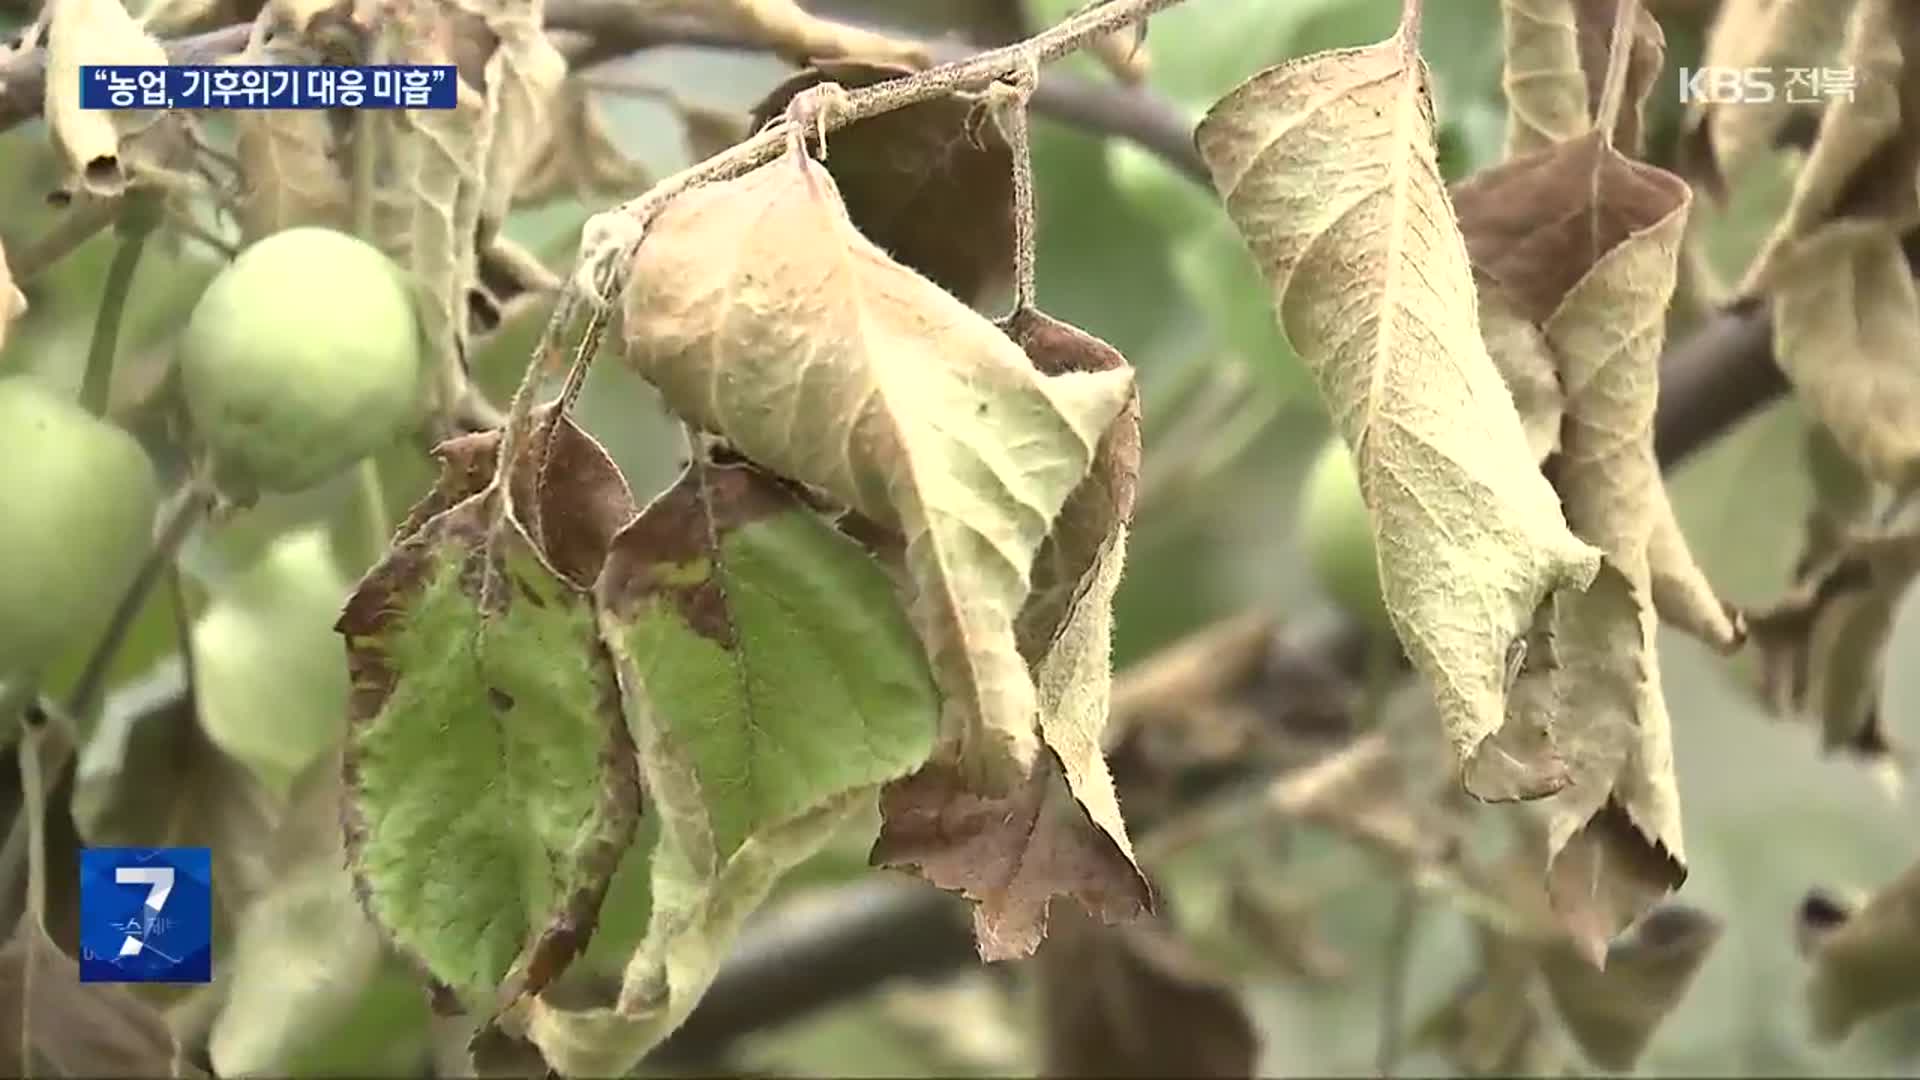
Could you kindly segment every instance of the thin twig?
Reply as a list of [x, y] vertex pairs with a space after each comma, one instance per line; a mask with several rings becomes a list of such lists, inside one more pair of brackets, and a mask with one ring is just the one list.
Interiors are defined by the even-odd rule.
[[80, 404], [96, 417], [105, 417], [109, 408], [112, 378], [121, 327], [134, 276], [149, 237], [159, 221], [162, 211], [157, 195], [150, 192], [130, 192], [119, 206], [119, 244], [109, 268], [98, 308], [80, 391]]
[[[907, 76], [849, 92], [817, 119], [827, 133], [852, 123], [954, 93], [977, 92], [998, 81], [1072, 53], [1093, 40], [1137, 22], [1184, 0], [1112, 0], [1073, 16], [1031, 38]], [[771, 123], [751, 138], [696, 165], [664, 179], [647, 192], [608, 212], [645, 220], [674, 197], [691, 188], [737, 177], [774, 158], [786, 148], [793, 133], [791, 119], [783, 118]]]
[[96, 708], [105, 691], [108, 675], [149, 594], [171, 565], [179, 549], [213, 503], [214, 494], [197, 474], [181, 486], [164, 512], [153, 545], [115, 609], [103, 635], [88, 658], [66, 701], [65, 713], [84, 722]]

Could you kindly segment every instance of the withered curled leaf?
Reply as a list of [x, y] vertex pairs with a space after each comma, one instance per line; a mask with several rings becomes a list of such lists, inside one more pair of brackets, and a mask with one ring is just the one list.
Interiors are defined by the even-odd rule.
[[1585, 588], [1598, 568], [1598, 553], [1570, 532], [1554, 492], [1538, 469], [1514, 402], [1482, 340], [1466, 251], [1438, 170], [1427, 68], [1407, 27], [1377, 45], [1318, 54], [1257, 74], [1215, 105], [1198, 127], [1195, 138], [1233, 221], [1267, 275], [1280, 322], [1313, 374], [1358, 466], [1364, 498], [1376, 525], [1383, 593], [1399, 637], [1436, 697], [1450, 745], [1469, 790], [1493, 797], [1540, 797], [1566, 783], [1555, 761], [1513, 761], [1487, 744], [1506, 722], [1508, 650], [1530, 629], [1544, 601], [1561, 590]]

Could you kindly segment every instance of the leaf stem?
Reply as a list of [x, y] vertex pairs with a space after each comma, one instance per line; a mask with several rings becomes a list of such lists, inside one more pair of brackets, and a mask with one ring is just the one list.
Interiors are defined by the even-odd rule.
[[1411, 55], [1419, 55], [1419, 46], [1423, 15], [1423, 0], [1403, 0], [1401, 21], [1398, 33], [1404, 46]]
[[181, 545], [213, 504], [214, 494], [197, 474], [189, 478], [175, 493], [163, 515], [152, 548], [114, 610], [106, 630], [87, 660], [64, 705], [67, 714], [85, 723], [103, 695], [111, 668], [149, 594], [171, 564]]
[[1028, 103], [1038, 83], [1038, 66], [1029, 63], [1000, 85], [1010, 85], [1011, 90], [994, 110], [1011, 152], [1014, 226], [1014, 311], [1018, 312], [1036, 307], [1036, 202], [1031, 151]]
[[112, 376], [122, 322], [133, 279], [147, 240], [159, 219], [158, 196], [144, 192], [129, 192], [121, 204], [119, 223], [120, 241], [108, 272], [95, 322], [80, 394], [80, 404], [96, 417], [104, 417], [108, 409]]
[[1627, 77], [1631, 58], [1633, 37], [1639, 14], [1638, 0], [1618, 0], [1615, 19], [1610, 39], [1607, 68], [1594, 120], [1608, 146], [1612, 146], [1626, 90]]

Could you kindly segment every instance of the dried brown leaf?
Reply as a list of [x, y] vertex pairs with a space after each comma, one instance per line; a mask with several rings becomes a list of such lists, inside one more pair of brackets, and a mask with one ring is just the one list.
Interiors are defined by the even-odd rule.
[[1505, 287], [1523, 316], [1544, 328], [1567, 400], [1557, 485], [1576, 533], [1610, 553], [1669, 622], [1722, 649], [1737, 647], [1743, 633], [1733, 612], [1714, 593], [1678, 530], [1652, 447], [1652, 417], [1657, 397], [1658, 363], [1690, 198], [1684, 183], [1665, 171], [1630, 161], [1594, 134], [1482, 173], [1455, 188], [1454, 195], [1476, 268]]
[[[1042, 700], [1017, 641], [1015, 623], [1030, 591], [1033, 560], [1070, 495], [1089, 474], [1100, 441], [1135, 395], [1130, 369], [1043, 375], [1008, 335], [937, 286], [887, 256], [853, 225], [826, 170], [806, 156], [789, 155], [739, 178], [699, 188], [672, 201], [654, 221], [636, 255], [623, 309], [628, 359], [683, 419], [722, 436], [750, 460], [827, 493], [883, 531], [903, 536], [907, 607], [943, 695], [942, 735], [927, 776], [902, 782], [889, 805], [937, 819], [949, 799], [961, 807], [1013, 805], [997, 826], [1012, 832], [983, 841], [994, 852], [1032, 840], [1011, 815], [1034, 821], [1053, 772], [1042, 758]], [[1143, 887], [1128, 862], [1118, 817], [1101, 821], [1102, 869], [1112, 889], [1138, 899]], [[1096, 814], [1103, 802], [1096, 730], [1083, 759], [1056, 762]], [[1018, 862], [929, 873], [937, 882], [1018, 872]], [[931, 833], [899, 839], [899, 847], [920, 849]], [[887, 850], [896, 819], [891, 813], [879, 847]], [[1099, 688], [1099, 723], [1104, 724], [1104, 688]]]
[[25, 1068], [25, 1075], [44, 1077], [140, 1076], [144, 1077], [194, 1075], [179, 1060], [178, 1048], [164, 1016], [121, 984], [79, 982], [77, 961], [60, 950], [30, 915], [22, 918], [0, 954], [0, 1043], [12, 1068]]
[[[478, 279], [476, 242], [481, 233], [495, 101], [464, 77], [456, 79], [456, 108], [443, 110], [397, 109], [382, 118], [389, 180], [381, 186], [387, 197], [376, 225], [383, 248], [395, 253], [411, 271], [421, 325], [427, 343], [438, 406], [445, 407], [463, 379], [470, 320], [469, 297]], [[455, 41], [460, 12], [435, 0], [410, 0], [393, 8], [379, 26], [393, 63], [450, 65], [455, 59]]]
[[[1833, 62], [1845, 36], [1848, 17], [1859, 0], [1723, 0], [1708, 36], [1701, 67], [1723, 69], [1767, 68], [1769, 78], [1784, 82], [1780, 75], [1791, 68], [1815, 68]], [[1691, 105], [1687, 125], [1694, 158], [1687, 171], [1718, 191], [1755, 155], [1767, 151], [1798, 106], [1786, 99], [1783, 86], [1778, 86], [1772, 102], [1748, 101], [1701, 102]]]
[[[1530, 727], [1546, 728], [1572, 776], [1570, 785], [1538, 808], [1544, 818], [1553, 902], [1584, 955], [1596, 966], [1604, 962], [1607, 942], [1686, 878], [1666, 707], [1657, 665], [1655, 613], [1722, 648], [1735, 647], [1744, 633], [1730, 609], [1713, 594], [1679, 534], [1652, 447], [1658, 359], [1690, 197], [1677, 177], [1624, 158], [1597, 132], [1479, 175], [1455, 192], [1475, 266], [1513, 291], [1526, 315], [1540, 321], [1557, 357], [1568, 403], [1555, 479], [1575, 533], [1604, 550], [1608, 561], [1589, 591], [1556, 598], [1550, 663], [1523, 670], [1523, 680], [1552, 687], [1527, 705], [1546, 714]], [[1520, 225], [1525, 214], [1554, 223], [1548, 229]]]
[[1595, 970], [1575, 949], [1547, 949], [1541, 957], [1541, 969], [1551, 1000], [1565, 1025], [1592, 1064], [1611, 1072], [1630, 1072], [1660, 1025], [1680, 1002], [1725, 929], [1721, 920], [1705, 911], [1676, 904], [1656, 909], [1609, 949], [1605, 970]]
[[1042, 1074], [1061, 1077], [1251, 1077], [1255, 1074], [1260, 1048], [1259, 1036], [1237, 991], [1217, 973], [1209, 970], [1168, 925], [1156, 919], [1113, 928], [1100, 926], [1076, 912], [1061, 918], [1036, 958], [1040, 1007], [1044, 1018]]
[[81, 67], [91, 65], [167, 65], [165, 50], [129, 14], [119, 0], [52, 0], [47, 28], [48, 57], [43, 110], [54, 143], [63, 156], [68, 173], [93, 195], [115, 196], [126, 188], [130, 171], [122, 158], [122, 141], [165, 121], [164, 115], [144, 111], [118, 112], [80, 109]]
[[[1508, 102], [1507, 158], [1520, 157], [1584, 135], [1592, 126], [1607, 68], [1612, 31], [1621, 0], [1502, 0], [1505, 40], [1503, 84]], [[1645, 99], [1664, 62], [1664, 34], [1651, 13], [1638, 4], [1624, 107], [1615, 122], [1613, 145], [1636, 155], [1643, 139]]]
[[1378, 45], [1319, 54], [1257, 74], [1212, 108], [1195, 136], [1229, 213], [1273, 285], [1275, 307], [1287, 335], [1309, 365], [1358, 465], [1365, 499], [1376, 524], [1383, 589], [1396, 631], [1435, 694], [1454, 759], [1469, 789], [1487, 796], [1538, 797], [1565, 783], [1552, 762], [1517, 763], [1481, 749], [1505, 724], [1509, 652], [1553, 593], [1586, 586], [1598, 566], [1598, 553], [1569, 532], [1552, 488], [1534, 465], [1524, 427], [1481, 337], [1468, 261], [1437, 167], [1427, 68], [1405, 32]]
[[1823, 929], [1814, 936], [1809, 1000], [1816, 1034], [1829, 1042], [1844, 1037], [1859, 1022], [1920, 998], [1920, 864], [1915, 865], [1877, 891], [1860, 909], [1848, 913], [1838, 925]]
[[544, 33], [545, 0], [467, 0], [484, 17], [486, 26], [497, 43], [484, 69], [490, 130], [487, 136], [480, 219], [488, 234], [499, 230], [528, 171], [539, 166], [546, 137], [560, 127], [556, 97], [568, 74], [567, 61]]
[[[240, 163], [242, 188], [236, 210], [245, 243], [288, 228], [306, 225], [345, 228], [351, 213], [351, 195], [346, 166], [347, 145], [335, 114], [314, 110], [240, 110], [231, 113], [235, 134], [235, 153]], [[244, 64], [292, 64], [296, 59], [284, 50], [269, 46], [259, 52], [241, 53], [232, 62]]]
[[1871, 478], [1900, 487], [1920, 479], [1920, 358], [1920, 293], [1899, 241], [1880, 221], [1837, 221], [1785, 246], [1777, 257], [1772, 307], [1775, 355], [1803, 401], [1844, 450]]
[[941, 888], [959, 892], [974, 902], [973, 927], [981, 958], [990, 962], [1030, 956], [1047, 936], [1051, 901], [1056, 896], [1071, 896], [1100, 922], [1120, 925], [1151, 910], [1151, 892], [1127, 851], [1121, 849], [1108, 833], [1092, 825], [1067, 785], [1061, 762], [1049, 750], [1024, 785], [1006, 797], [979, 796], [952, 768], [935, 764], [883, 790], [881, 804], [884, 826], [870, 858], [875, 865], [912, 869]]
[[1806, 720], [1821, 730], [1823, 748], [1829, 752], [1846, 751], [1870, 760], [1887, 758], [1894, 749], [1880, 709], [1887, 645], [1899, 603], [1920, 572], [1920, 532], [1909, 528], [1895, 531], [1857, 532], [1837, 539], [1831, 549], [1806, 566], [1792, 590], [1775, 604], [1750, 616], [1754, 640], [1760, 651], [1762, 691], [1770, 705], [1781, 714]]
[[1541, 327], [1521, 312], [1505, 287], [1480, 274], [1475, 275], [1480, 325], [1486, 348], [1512, 395], [1536, 462], [1543, 462], [1559, 449], [1566, 404], [1558, 373], [1559, 363]]
[[[975, 95], [954, 93], [858, 121], [834, 132], [824, 164], [836, 182], [854, 225], [883, 250], [966, 302], [977, 306], [1009, 282], [1013, 267], [1014, 224], [1011, 151], [997, 124], [988, 122]], [[911, 74], [909, 69], [868, 63], [840, 62], [819, 65], [789, 78], [755, 107], [750, 125], [755, 129], [780, 116], [799, 92], [826, 81], [850, 88], [866, 87]]]
[[1855, 83], [1850, 97], [1834, 101], [1822, 119], [1817, 138], [1796, 177], [1788, 205], [1762, 250], [1753, 261], [1738, 292], [1753, 296], [1795, 283], [1804, 276], [1791, 262], [1798, 242], [1837, 217], [1876, 217], [1888, 233], [1920, 225], [1920, 201], [1916, 200], [1914, 173], [1920, 165], [1920, 11], [1899, 0], [1859, 0], [1847, 23], [1843, 57]]
[[355, 5], [353, 0], [267, 0], [275, 21], [296, 36], [304, 36], [314, 29], [314, 21], [324, 16], [338, 16], [350, 13]]
[[16, 285], [7, 261], [4, 244], [0, 244], [0, 349], [4, 349], [10, 326], [29, 310], [26, 295]]
[[[1103, 550], [1112, 543], [1116, 531], [1131, 524], [1138, 487], [1142, 449], [1139, 402], [1137, 393], [1099, 442], [1089, 475], [1068, 498], [1035, 560], [1031, 593], [1015, 627], [1020, 648], [1030, 665], [1040, 662], [1089, 583]], [[1111, 346], [1077, 328], [1031, 308], [1021, 308], [1001, 325], [1043, 375], [1127, 369], [1126, 359]]]

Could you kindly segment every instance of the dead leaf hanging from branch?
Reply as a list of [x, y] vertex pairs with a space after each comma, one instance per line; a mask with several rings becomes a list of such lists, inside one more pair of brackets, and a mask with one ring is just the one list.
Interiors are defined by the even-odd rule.
[[1233, 220], [1273, 284], [1275, 309], [1289, 338], [1309, 365], [1354, 456], [1379, 537], [1383, 589], [1398, 635], [1434, 691], [1455, 759], [1470, 791], [1494, 798], [1539, 797], [1566, 782], [1557, 761], [1520, 762], [1483, 752], [1505, 723], [1509, 653], [1553, 593], [1586, 587], [1598, 567], [1598, 553], [1570, 533], [1552, 488], [1535, 466], [1519, 416], [1480, 335], [1466, 253], [1438, 171], [1428, 76], [1412, 25], [1379, 45], [1320, 54], [1257, 74], [1212, 108], [1195, 139]]
[[[1059, 767], [1070, 784], [1088, 764], [1043, 754], [1042, 702], [1016, 640], [1015, 622], [1030, 592], [1033, 561], [1068, 498], [1090, 472], [1100, 441], [1135, 393], [1130, 369], [1042, 375], [1007, 335], [939, 287], [888, 257], [852, 225], [832, 177], [809, 157], [793, 153], [735, 179], [702, 186], [670, 202], [653, 221], [635, 257], [624, 301], [627, 358], [690, 423], [721, 435], [749, 459], [829, 494], [880, 527], [903, 536], [907, 610], [928, 653], [944, 700], [940, 745], [926, 771], [890, 786], [885, 801], [888, 826], [875, 857], [913, 863], [942, 885], [972, 874], [970, 869], [934, 870], [938, 858], [901, 834], [954, 813], [992, 827], [982, 843], [1013, 845], [1010, 859], [982, 868], [992, 877], [1005, 865], [1043, 879], [1039, 914], [1023, 892], [1006, 916], [1010, 926], [1043, 927], [1044, 897], [1060, 890], [1044, 850], [1020, 861], [1047, 798], [1049, 770]], [[1096, 879], [1145, 902], [1116, 818], [1099, 834]], [[982, 949], [994, 957], [1029, 952], [1039, 939], [1030, 929], [1000, 935], [982, 925]], [[1064, 819], [1086, 829], [1084, 812], [1069, 799], [1061, 805]], [[1010, 798], [1021, 810], [990, 810]]]

